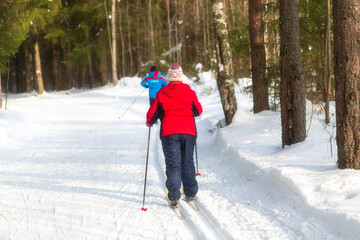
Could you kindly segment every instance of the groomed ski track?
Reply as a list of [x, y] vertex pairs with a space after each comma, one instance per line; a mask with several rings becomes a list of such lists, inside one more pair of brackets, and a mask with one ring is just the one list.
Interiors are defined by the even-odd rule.
[[114, 88], [102, 88], [90, 91], [51, 93], [47, 93], [42, 96], [20, 95], [10, 97], [8, 105], [10, 115], [20, 117], [27, 125], [21, 125], [8, 135], [11, 144], [1, 147], [0, 198], [0, 239], [169, 239], [335, 239], [340, 236], [336, 233], [308, 207], [295, 198], [290, 198], [270, 183], [266, 184], [251, 177], [243, 166], [236, 164], [237, 155], [229, 151], [214, 127], [212, 116], [206, 113], [207, 109], [220, 108], [220, 103], [215, 103], [213, 98], [199, 98], [206, 112], [197, 121], [199, 137], [198, 142], [199, 165], [202, 176], [198, 177], [199, 191], [196, 202], [201, 211], [196, 212], [182, 200], [181, 209], [185, 219], [180, 221], [169, 207], [165, 195], [165, 169], [159, 134], [159, 126], [154, 126], [151, 135], [149, 164], [145, 207], [149, 209], [145, 212], [141, 211], [144, 179], [147, 136], [148, 131], [145, 125], [145, 114], [148, 108], [148, 98], [146, 93], [138, 94], [143, 90], [139, 87], [123, 87], [118, 86]]

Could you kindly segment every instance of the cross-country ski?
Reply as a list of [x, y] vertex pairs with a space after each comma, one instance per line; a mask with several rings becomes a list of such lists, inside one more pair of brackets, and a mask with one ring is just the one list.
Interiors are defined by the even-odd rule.
[[193, 210], [198, 211], [199, 211], [199, 208], [193, 199], [191, 199], [193, 200], [185, 199], [185, 201]]
[[175, 206], [173, 205], [169, 202], [170, 208], [174, 211], [175, 215], [180, 219], [178, 220], [183, 220], [184, 218], [184, 217], [180, 209], [180, 204], [179, 204]]

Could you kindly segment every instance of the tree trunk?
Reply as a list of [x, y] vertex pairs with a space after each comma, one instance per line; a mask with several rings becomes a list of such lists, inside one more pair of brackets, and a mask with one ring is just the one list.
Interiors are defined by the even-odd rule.
[[172, 59], [171, 42], [171, 29], [170, 12], [170, 0], [166, 0], [167, 17], [168, 31], [168, 40], [169, 54], [170, 62], [174, 61]]
[[195, 29], [195, 52], [196, 56], [195, 60], [197, 64], [199, 57], [199, 38], [200, 24], [199, 7], [199, 0], [195, 0], [194, 3], [194, 11]]
[[213, 47], [215, 44], [214, 39], [215, 38], [211, 37], [212, 27], [211, 19], [210, 21], [212, 15], [211, 12], [211, 7], [208, 6], [212, 3], [206, 0], [206, 6], [208, 19], [206, 23], [207, 27], [206, 33], [208, 41], [208, 51], [210, 63], [212, 58]]
[[360, 169], [360, 91], [359, 87], [360, 81], [360, 47], [359, 43], [360, 35], [360, 13], [358, 9], [359, 5], [357, 0], [333, 0], [334, 27], [334, 69], [336, 97], [336, 137], [338, 149], [338, 167], [342, 169], [347, 168]]
[[202, 5], [202, 10], [203, 26], [203, 41], [204, 47], [203, 45], [204, 57], [204, 62], [206, 66], [208, 65], [207, 46], [208, 46], [207, 39], [207, 34], [206, 36], [208, 23], [206, 12], [206, 6], [207, 8], [206, 1], [207, 0], [203, 0]]
[[[64, 79], [64, 84], [62, 85], [66, 88], [64, 89], [70, 89], [74, 87], [74, 76], [72, 68], [67, 64], [65, 64], [65, 69], [66, 75]], [[65, 62], [70, 63], [71, 61], [70, 52], [71, 54], [71, 47], [70, 42], [66, 42], [65, 45], [63, 52]], [[68, 34], [68, 39], [70, 39], [70, 37]]]
[[38, 92], [38, 94], [42, 94], [44, 91], [44, 87], [42, 75], [41, 65], [41, 61], [39, 49], [38, 39], [35, 39], [34, 47], [35, 59], [35, 68], [37, 80]]
[[[231, 17], [232, 25], [236, 25], [237, 23], [236, 17], [234, 13], [237, 11], [233, 9], [234, 7], [234, 5], [233, 0], [229, 0], [229, 10], [231, 14]], [[238, 38], [238, 36], [235, 37]]]
[[104, 49], [102, 52], [100, 65], [101, 79], [101, 85], [103, 86], [108, 84], [107, 67], [107, 59], [106, 52]]
[[328, 124], [330, 123], [330, 114], [329, 105], [331, 94], [331, 45], [330, 26], [331, 22], [330, 18], [331, 12], [331, 5], [330, 0], [327, 0], [326, 19], [327, 17], [326, 24], [326, 32], [325, 37], [326, 41], [325, 48], [325, 69], [324, 73], [325, 91], [325, 123]]
[[32, 67], [33, 65], [33, 59], [32, 54], [30, 48], [29, 40], [27, 38], [24, 42], [24, 49], [25, 67], [25, 79], [26, 77], [25, 84], [25, 92], [31, 92], [33, 88], [33, 81], [34, 83]]
[[119, 3], [118, 7], [119, 17], [119, 22], [118, 20], [120, 34], [121, 44], [121, 52], [122, 58], [121, 56], [122, 61], [121, 63], [122, 69], [121, 76], [125, 76], [125, 58], [125, 45], [124, 34], [122, 29], [121, 12], [119, 5], [120, 5]]
[[132, 52], [131, 35], [131, 29], [129, 13], [129, 0], [127, 0], [127, 11], [126, 9], [127, 17], [128, 33], [128, 49], [130, 61], [130, 66], [128, 67], [130, 76], [134, 75], [133, 74], [133, 59]]
[[304, 141], [306, 137], [306, 116], [305, 93], [302, 73], [302, 69], [300, 53], [299, 28], [298, 13], [298, 7], [297, 0], [280, 0], [280, 47], [281, 65], [280, 69], [281, 73], [280, 95], [281, 107], [282, 135], [282, 146], [289, 145]]
[[59, 82], [60, 82], [59, 72], [59, 68], [60, 56], [58, 47], [59, 47], [58, 45], [54, 45], [52, 46], [53, 56], [53, 69], [54, 85], [54, 89], [55, 91], [59, 91], [60, 90], [60, 86]]
[[263, 4], [262, 0], [249, 0], [249, 31], [250, 35], [252, 75], [253, 91], [254, 113], [258, 113], [264, 110], [269, 110], [268, 91], [268, 85], [267, 80], [265, 75], [266, 69], [266, 56], [264, 42], [264, 35], [263, 12]]
[[[179, 18], [178, 8], [176, 7], [175, 10], [175, 25], [174, 23], [175, 31], [175, 44], [176, 62], [179, 63], [180, 61], [181, 56], [178, 51], [178, 46], [180, 41], [181, 42], [179, 34], [179, 30], [178, 26]], [[177, 6], [179, 6], [178, 1], [178, 0], [175, 1], [176, 6]]]
[[15, 85], [16, 93], [23, 93], [24, 91], [25, 74], [24, 70], [25, 68], [25, 64], [23, 56], [24, 54], [24, 45], [23, 43], [19, 46], [18, 51], [15, 55], [16, 56], [14, 60], [12, 61], [15, 65], [15, 79], [16, 77]]
[[178, 53], [179, 57], [178, 63], [182, 66], [186, 64], [185, 60], [186, 58], [186, 53], [185, 30], [185, 0], [180, 0], [180, 3], [176, 6], [178, 6], [177, 8], [178, 12], [180, 9], [179, 18], [179, 39], [182, 44], [182, 45]]
[[[141, 47], [140, 40], [141, 42], [141, 33], [142, 29], [138, 27], [137, 30], [137, 37], [136, 35], [137, 42], [136, 46], [137, 66], [136, 72], [139, 73], [141, 72], [141, 61], [142, 57], [140, 53], [142, 52]], [[140, 23], [143, 19], [141, 15], [139, 14], [137, 14], [137, 22]], [[140, 10], [141, 3], [137, 1], [136, 5]], [[124, 85], [124, 82], [123, 83]]]
[[[271, 97], [272, 108], [277, 112], [278, 87], [280, 82], [278, 70], [279, 60], [279, 43], [280, 41], [278, 31], [276, 28], [272, 27], [270, 23], [276, 21], [279, 17], [278, 12], [267, 16], [266, 20], [269, 24], [265, 24], [265, 39], [266, 45], [265, 43], [266, 61], [267, 67], [269, 67], [269, 73], [267, 77], [269, 83], [274, 83], [269, 86], [273, 92], [272, 99]], [[265, 4], [267, 4], [273, 0], [265, 0]], [[270, 70], [276, 68], [275, 72]]]
[[7, 110], [7, 106], [8, 92], [10, 77], [10, 65], [9, 56], [8, 59], [8, 64], [7, 62], [8, 66], [7, 73], [6, 90], [6, 94], [5, 105], [5, 110]]
[[114, 86], [117, 85], [118, 81], [117, 70], [117, 54], [116, 35], [116, 21], [115, 23], [116, 14], [115, 9], [116, 11], [116, 0], [112, 0], [112, 16], [111, 21], [112, 25], [111, 30], [112, 28], [112, 46], [111, 50], [112, 66], [112, 82]]
[[91, 51], [89, 35], [89, 30], [86, 31], [86, 35], [87, 53], [87, 59], [88, 65], [87, 63], [88, 71], [88, 80], [87, 78], [89, 88], [92, 89], [93, 87], [94, 78], [93, 74], [94, 75], [92, 63]]
[[217, 64], [217, 84], [220, 95], [222, 105], [225, 117], [226, 125], [230, 124], [237, 109], [237, 104], [236, 100], [234, 87], [234, 83], [231, 66], [231, 58], [229, 46], [227, 26], [225, 19], [223, 0], [212, 0], [212, 8], [213, 14], [214, 30], [216, 42]]
[[77, 81], [77, 85], [76, 88], [79, 89], [83, 88], [84, 86], [84, 84], [83, 71], [81, 72], [76, 74]]
[[154, 35], [153, 27], [152, 16], [152, 9], [151, 11], [152, 7], [151, 0], [148, 0], [148, 16], [150, 36], [151, 44], [151, 58], [155, 57], [155, 52]]

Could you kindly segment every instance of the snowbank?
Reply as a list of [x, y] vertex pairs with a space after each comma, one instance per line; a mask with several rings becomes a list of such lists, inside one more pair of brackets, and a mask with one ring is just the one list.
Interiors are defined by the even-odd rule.
[[[344, 229], [340, 232], [347, 232], [347, 239], [356, 239], [360, 232], [360, 176], [359, 171], [348, 169], [344, 170], [338, 169], [336, 164], [337, 156], [335, 137], [334, 118], [329, 126], [324, 126], [324, 112], [311, 111], [312, 107], [308, 102], [307, 111], [308, 136], [304, 142], [281, 148], [281, 121], [279, 112], [266, 111], [256, 114], [251, 113], [252, 108], [251, 99], [237, 91], [238, 109], [231, 125], [218, 130], [218, 142], [232, 157], [232, 162], [241, 172], [245, 172], [248, 178], [262, 182], [272, 191], [281, 191], [283, 196], [293, 202], [295, 207], [302, 208], [311, 215], [315, 215], [329, 222], [334, 229]], [[334, 105], [331, 110], [334, 112]]]

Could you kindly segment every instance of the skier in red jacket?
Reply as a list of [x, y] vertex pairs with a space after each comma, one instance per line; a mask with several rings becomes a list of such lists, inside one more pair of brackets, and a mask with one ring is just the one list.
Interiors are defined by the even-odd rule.
[[189, 85], [182, 83], [183, 72], [180, 66], [175, 62], [168, 71], [167, 78], [169, 84], [163, 87], [157, 94], [153, 103], [150, 107], [147, 113], [147, 126], [151, 127], [160, 118], [161, 124], [160, 136], [164, 153], [166, 166], [166, 175], [167, 177], [166, 186], [168, 190], [168, 198], [172, 206], [177, 206], [181, 197], [180, 188], [182, 182], [184, 192], [187, 200], [192, 200], [195, 196], [198, 190], [198, 185], [195, 176], [195, 169], [193, 157], [194, 148], [197, 134], [194, 116], [198, 116], [203, 112], [202, 107], [196, 95], [195, 91], [191, 90]]

